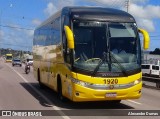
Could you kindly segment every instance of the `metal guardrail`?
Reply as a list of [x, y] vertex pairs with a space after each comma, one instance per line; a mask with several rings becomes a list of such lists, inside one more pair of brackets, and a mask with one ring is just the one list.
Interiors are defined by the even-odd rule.
[[[155, 83], [155, 87], [159, 89], [160, 89], [160, 78], [148, 76], [143, 76], [142, 80], [148, 82]], [[144, 84], [145, 86], [145, 83]]]

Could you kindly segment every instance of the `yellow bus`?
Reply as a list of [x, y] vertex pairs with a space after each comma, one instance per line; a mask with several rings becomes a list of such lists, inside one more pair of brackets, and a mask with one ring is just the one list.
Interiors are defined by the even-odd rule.
[[12, 62], [12, 58], [13, 58], [12, 54], [6, 54], [5, 59], [6, 62]]
[[94, 7], [65, 7], [59, 11], [41, 24], [40, 26], [35, 29], [33, 43], [33, 59], [34, 75], [39, 82], [40, 86], [47, 86], [56, 91], [60, 99], [62, 100], [66, 98], [76, 102], [89, 101], [108, 101], [119, 102], [126, 99], [138, 99], [141, 95], [142, 83], [141, 60], [141, 46], [139, 34], [140, 32], [143, 36], [144, 39], [143, 46], [146, 50], [149, 46], [149, 37], [148, 33], [144, 30], [138, 28], [134, 17], [127, 13], [123, 11], [115, 9], [108, 8]]

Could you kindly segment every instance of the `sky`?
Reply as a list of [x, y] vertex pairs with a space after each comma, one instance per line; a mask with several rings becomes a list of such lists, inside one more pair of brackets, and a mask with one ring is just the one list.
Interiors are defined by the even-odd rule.
[[[22, 50], [31, 51], [32, 49], [32, 43], [33, 39], [34, 29], [50, 16], [60, 9], [65, 6], [98, 6], [114, 8], [119, 9], [126, 11], [127, 11], [126, 2], [128, 0], [0, 0], [0, 48], [10, 48], [16, 50]], [[148, 31], [150, 36], [150, 46], [149, 50], [152, 51], [156, 48], [160, 48], [160, 0], [130, 0], [129, 5], [128, 11], [131, 15], [135, 17], [137, 23], [139, 28], [142, 28]]]

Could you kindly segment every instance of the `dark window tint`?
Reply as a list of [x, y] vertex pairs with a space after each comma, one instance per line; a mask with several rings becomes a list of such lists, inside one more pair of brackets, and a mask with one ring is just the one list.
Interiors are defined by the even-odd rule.
[[150, 65], [142, 65], [142, 69], [150, 69]]
[[20, 62], [20, 60], [13, 60], [16, 62]]
[[157, 70], [159, 70], [159, 66], [152, 66], [152, 69]]
[[6, 59], [12, 59], [12, 56], [6, 56]]
[[36, 30], [34, 34], [33, 46], [34, 45], [41, 46], [45, 46], [54, 45], [60, 42], [60, 17], [57, 18], [53, 21], [52, 22], [47, 24], [43, 26], [39, 29]]

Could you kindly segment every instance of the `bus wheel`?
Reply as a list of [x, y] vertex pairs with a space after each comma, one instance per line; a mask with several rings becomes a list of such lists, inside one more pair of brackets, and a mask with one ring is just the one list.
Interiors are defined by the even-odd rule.
[[58, 91], [58, 97], [63, 103], [65, 100], [65, 99], [62, 93], [62, 84], [60, 76], [59, 75], [57, 81], [57, 85], [58, 89], [57, 87]]
[[44, 86], [41, 81], [40, 74], [40, 72], [38, 68], [37, 75], [37, 76], [40, 88], [44, 88]]

